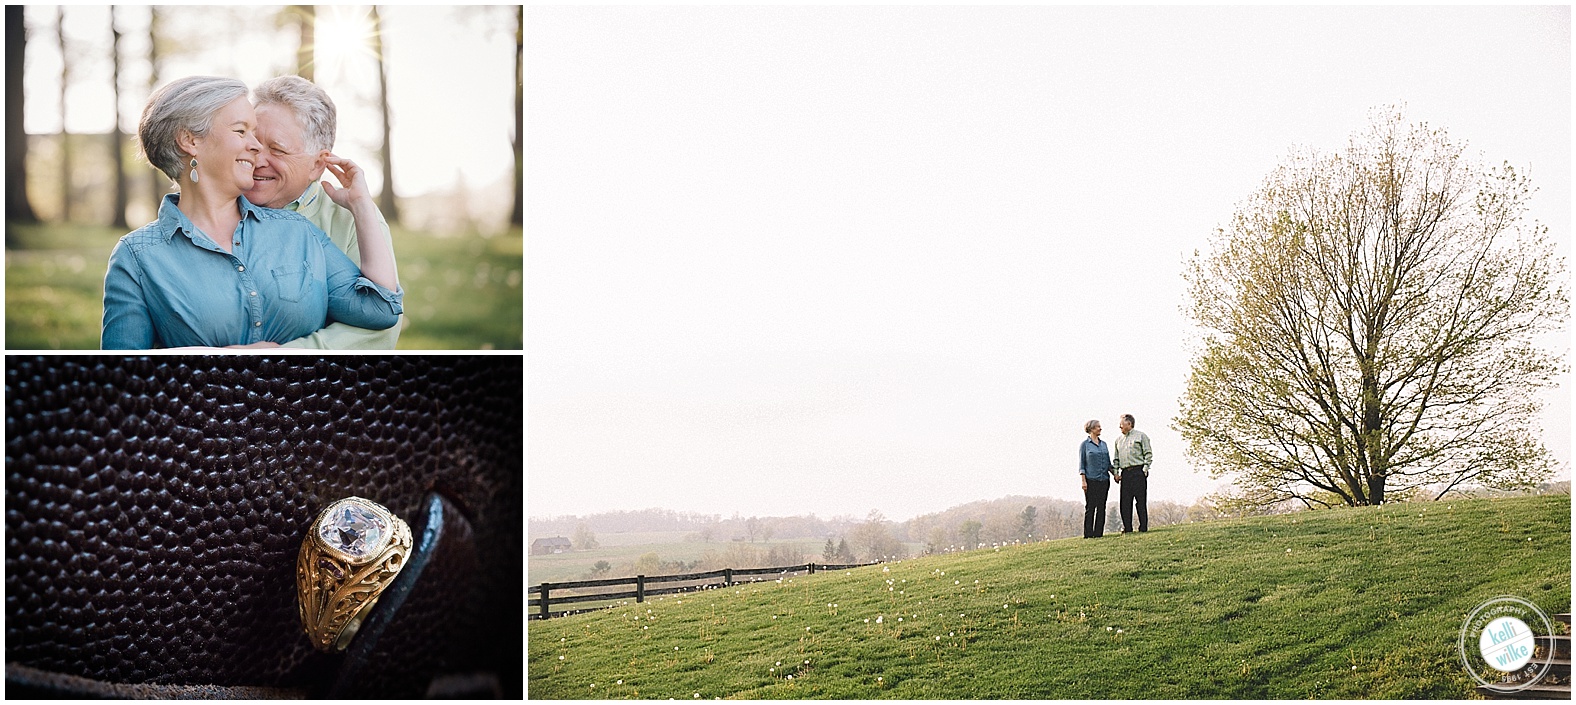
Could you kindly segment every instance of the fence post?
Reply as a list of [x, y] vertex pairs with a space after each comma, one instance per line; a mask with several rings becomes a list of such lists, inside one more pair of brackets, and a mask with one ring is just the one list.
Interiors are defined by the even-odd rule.
[[541, 618], [545, 620], [550, 618], [550, 583], [545, 582], [540, 585], [540, 600]]
[[636, 575], [636, 598], [638, 604], [644, 601], [645, 593], [645, 575]]
[[813, 562], [808, 564], [808, 574], [814, 575], [816, 571], [816, 566]]
[[724, 568], [724, 587], [731, 586], [733, 583], [733, 568]]

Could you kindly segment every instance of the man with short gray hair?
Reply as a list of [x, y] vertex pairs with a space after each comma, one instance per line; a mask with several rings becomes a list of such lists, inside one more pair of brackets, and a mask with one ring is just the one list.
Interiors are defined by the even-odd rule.
[[[298, 76], [281, 76], [264, 81], [253, 89], [253, 100], [258, 122], [255, 134], [263, 146], [253, 173], [253, 188], [245, 193], [246, 200], [263, 207], [294, 210], [325, 232], [333, 243], [361, 266], [357, 232], [369, 228], [389, 229], [368, 190], [364, 171], [352, 161], [333, 155], [337, 117], [334, 103], [320, 87]], [[328, 349], [394, 349], [402, 324], [383, 330], [368, 330], [336, 322], [307, 336], [284, 343], [284, 347]], [[341, 180], [342, 188], [321, 180], [326, 168]]]
[[1119, 497], [1119, 511], [1122, 523], [1122, 533], [1131, 533], [1133, 529], [1132, 515], [1135, 508], [1138, 516], [1138, 532], [1148, 532], [1147, 501], [1147, 479], [1152, 461], [1152, 445], [1147, 435], [1135, 429], [1135, 418], [1130, 414], [1122, 414], [1119, 426], [1122, 434], [1113, 441], [1113, 470], [1116, 480], [1120, 484]]

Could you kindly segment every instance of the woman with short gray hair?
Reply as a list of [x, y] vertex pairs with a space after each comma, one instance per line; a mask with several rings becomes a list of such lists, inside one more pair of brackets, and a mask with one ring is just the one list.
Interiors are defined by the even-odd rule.
[[1086, 499], [1083, 528], [1083, 538], [1102, 538], [1106, 519], [1106, 507], [1111, 481], [1111, 462], [1108, 444], [1100, 440], [1101, 426], [1098, 420], [1090, 420], [1083, 427], [1089, 437], [1081, 442], [1079, 452], [1079, 471], [1083, 491]]
[[404, 298], [392, 269], [362, 272], [318, 228], [294, 212], [259, 208], [241, 195], [253, 186], [253, 172], [261, 146], [253, 134], [257, 121], [244, 84], [231, 79], [195, 75], [172, 82], [152, 94], [139, 122], [138, 135], [146, 161], [176, 182], [177, 192], [165, 196], [155, 221], [121, 238], [112, 252], [106, 277], [101, 342], [102, 349], [139, 349], [186, 346], [270, 346], [309, 334], [335, 320], [364, 328], [385, 329], [397, 323]]

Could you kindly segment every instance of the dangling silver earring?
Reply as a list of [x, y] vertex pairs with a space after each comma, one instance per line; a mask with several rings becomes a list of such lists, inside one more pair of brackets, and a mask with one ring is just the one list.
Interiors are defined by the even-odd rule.
[[193, 157], [190, 161], [190, 178], [193, 183], [197, 183], [199, 179], [198, 173], [196, 169], [198, 164], [196, 159]]

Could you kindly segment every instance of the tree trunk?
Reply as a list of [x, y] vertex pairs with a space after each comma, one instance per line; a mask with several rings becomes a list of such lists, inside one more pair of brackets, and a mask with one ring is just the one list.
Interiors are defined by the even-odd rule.
[[60, 171], [61, 189], [61, 207], [60, 216], [61, 222], [71, 222], [72, 189], [71, 166], [72, 159], [71, 140], [66, 126], [67, 106], [67, 91], [70, 81], [70, 72], [71, 60], [68, 54], [67, 40], [64, 29], [64, 6], [57, 8], [57, 34], [59, 49], [62, 60], [61, 78], [59, 100], [59, 113], [61, 117], [60, 140], [61, 167]]
[[[150, 94], [159, 86], [161, 54], [159, 48], [160, 39], [159, 32], [161, 13], [157, 6], [149, 6], [149, 53], [148, 58], [150, 69], [148, 88]], [[167, 177], [156, 168], [152, 170], [149, 182], [155, 216], [164, 196], [169, 191], [169, 183]]]
[[309, 81], [314, 81], [315, 47], [315, 6], [309, 5], [298, 5], [291, 8], [296, 16], [299, 33], [299, 40], [296, 58], [296, 71], [299, 76]]
[[382, 165], [382, 189], [379, 199], [379, 207], [387, 222], [394, 223], [399, 219], [395, 198], [391, 157], [390, 134], [391, 126], [387, 84], [387, 68], [384, 54], [383, 31], [380, 14], [375, 4], [371, 9], [371, 17], [373, 24], [373, 33], [374, 51], [378, 68], [379, 96], [381, 110], [383, 139], [379, 152]]
[[[6, 222], [35, 223], [38, 219], [30, 204], [27, 192], [26, 160], [28, 143], [24, 123], [24, 92], [23, 79], [27, 30], [25, 25], [24, 6], [8, 4], [5, 8], [6, 31]], [[10, 228], [6, 228], [6, 246], [11, 246]]]
[[120, 50], [121, 35], [116, 24], [116, 7], [110, 5], [110, 25], [112, 37], [111, 51], [112, 57], [112, 84], [114, 123], [111, 135], [111, 153], [115, 170], [114, 210], [111, 222], [112, 226], [121, 229], [128, 228], [125, 213], [128, 200], [128, 185], [124, 157], [125, 138], [120, 126], [121, 115], [119, 101], [120, 97], [119, 82], [121, 69]]
[[523, 6], [517, 6], [516, 65], [515, 125], [513, 142], [514, 154], [514, 202], [510, 223], [516, 226], [523, 227], [523, 80]]

